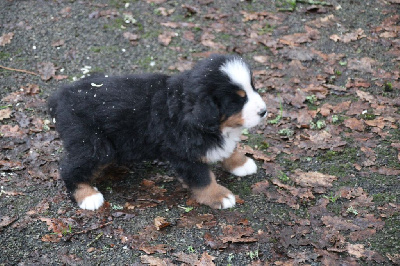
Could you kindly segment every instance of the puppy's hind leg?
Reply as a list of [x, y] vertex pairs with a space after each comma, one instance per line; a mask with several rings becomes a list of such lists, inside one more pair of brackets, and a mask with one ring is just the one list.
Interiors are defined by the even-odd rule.
[[236, 150], [235, 150], [230, 157], [223, 160], [222, 163], [224, 169], [233, 174], [237, 176], [244, 176], [253, 174], [257, 172], [257, 166], [254, 161], [253, 159], [247, 157], [243, 154]]
[[201, 163], [191, 163], [183, 164], [181, 163], [179, 167], [175, 166], [178, 173], [189, 187], [192, 190], [193, 196], [198, 203], [204, 204], [216, 209], [221, 209], [230, 208], [235, 206], [235, 197], [230, 190], [221, 185], [219, 185], [216, 181], [215, 175], [210, 171], [207, 164]]
[[102, 194], [98, 191], [96, 187], [91, 186], [90, 183], [95, 177], [97, 172], [102, 169], [98, 167], [94, 164], [89, 162], [85, 162], [81, 160], [73, 160], [66, 158], [62, 163], [60, 169], [61, 176], [64, 181], [68, 191], [72, 199], [77, 202], [80, 208], [90, 210], [95, 210], [101, 207], [104, 202], [104, 198]]

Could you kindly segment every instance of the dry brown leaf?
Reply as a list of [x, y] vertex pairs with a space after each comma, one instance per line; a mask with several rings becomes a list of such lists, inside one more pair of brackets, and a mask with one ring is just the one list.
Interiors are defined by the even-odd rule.
[[269, 182], [267, 180], [263, 180], [265, 181], [258, 182], [252, 185], [251, 187], [252, 191], [254, 194], [258, 194], [266, 192], [266, 191], [269, 186]]
[[140, 250], [144, 251], [147, 255], [153, 254], [157, 252], [157, 253], [166, 254], [167, 252], [167, 251], [171, 250], [171, 248], [164, 244], [160, 244], [153, 246], [143, 245], [138, 248]]
[[163, 16], [168, 16], [172, 14], [175, 10], [176, 9], [167, 9], [164, 7], [160, 7], [155, 10], [159, 12], [161, 12], [159, 13]]
[[168, 0], [146, 0], [147, 3], [161, 4], [166, 2]]
[[202, 255], [198, 262], [196, 262], [195, 266], [211, 266], [216, 265], [213, 262], [213, 261], [215, 258], [215, 257], [208, 254], [206, 250]]
[[335, 34], [330, 36], [330, 40], [331, 39], [336, 42], [340, 41], [344, 43], [348, 43], [352, 41], [358, 40], [367, 36], [364, 34], [364, 30], [363, 30], [360, 28], [359, 28], [353, 32], [347, 33], [341, 36], [339, 36]]
[[65, 40], [61, 39], [59, 40], [53, 41], [51, 45], [53, 47], [59, 47], [64, 45], [65, 44]]
[[1, 218], [0, 216], [0, 230], [1, 232], [1, 228], [6, 227], [11, 224], [16, 220], [18, 219], [15, 217], [6, 216], [2, 216]]
[[31, 83], [27, 84], [27, 85], [22, 87], [23, 90], [25, 94], [30, 95], [38, 94], [40, 91], [40, 89], [38, 85], [36, 84], [29, 84]]
[[187, 254], [183, 252], [179, 252], [171, 254], [176, 257], [175, 259], [180, 262], [181, 262], [185, 263], [189, 265], [194, 265], [197, 261], [198, 263], [198, 255], [194, 254]]
[[358, 118], [349, 118], [344, 121], [344, 125], [349, 128], [353, 130], [356, 130], [362, 132], [365, 130], [364, 122], [361, 120], [356, 119]]
[[160, 230], [170, 225], [170, 223], [163, 217], [159, 217], [159, 216], [154, 219], [154, 224], [157, 230]]
[[154, 266], [167, 266], [172, 265], [172, 263], [170, 259], [164, 258], [160, 258], [147, 255], [141, 255], [140, 258], [142, 263], [147, 264]]
[[322, 215], [321, 220], [325, 225], [333, 230], [340, 231], [344, 231], [348, 230], [353, 231], [360, 230], [360, 227], [340, 217], [336, 216], [323, 216]]
[[270, 63], [269, 62], [270, 57], [269, 56], [261, 55], [255, 55], [257, 56], [253, 56], [253, 59], [257, 62], [264, 64]]
[[0, 128], [0, 132], [2, 137], [9, 137], [18, 138], [22, 138], [26, 135], [25, 134], [20, 128], [18, 125], [13, 126], [11, 125], [1, 125]]
[[172, 40], [172, 38], [176, 36], [176, 34], [175, 32], [167, 31], [165, 32], [164, 32], [158, 36], [158, 40], [162, 45], [167, 46], [169, 45]]
[[374, 71], [372, 67], [373, 66], [377, 64], [375, 60], [371, 58], [367, 57], [364, 57], [360, 59], [349, 59], [348, 62], [348, 67], [349, 69], [356, 70], [362, 72], [373, 73]]
[[219, 238], [221, 239], [223, 243], [231, 242], [234, 243], [243, 243], [256, 242], [259, 240], [255, 237], [251, 237], [254, 233], [254, 231], [251, 227], [247, 226], [242, 226], [226, 225], [222, 227], [223, 236]]
[[1, 36], [0, 39], [0, 46], [5, 46], [7, 44], [11, 43], [12, 37], [13, 39], [14, 33], [12, 32], [8, 33], [6, 33]]
[[385, 127], [386, 121], [385, 123], [385, 118], [381, 117], [379, 117], [373, 120], [366, 120], [364, 121], [368, 126], [377, 127], [381, 129], [383, 129]]
[[365, 250], [364, 249], [364, 245], [362, 244], [353, 244], [349, 243], [347, 246], [347, 251], [349, 254], [354, 256], [358, 258], [364, 257]]
[[327, 187], [332, 187], [332, 182], [338, 179], [336, 177], [332, 175], [325, 174], [318, 172], [304, 172], [299, 169], [296, 169], [293, 176], [292, 174], [290, 177], [294, 182], [303, 187], [312, 187], [315, 192], [318, 193], [324, 193]]
[[5, 119], [7, 119], [11, 117], [12, 110], [9, 108], [4, 108], [6, 109], [1, 109], [0, 112], [0, 121], [1, 121]]
[[136, 45], [138, 44], [139, 36], [138, 34], [134, 34], [130, 32], [124, 32], [123, 35], [124, 38], [128, 40], [129, 40], [132, 45]]
[[38, 71], [42, 79], [42, 80], [46, 81], [50, 79], [51, 77], [55, 75], [56, 69], [53, 63], [49, 62], [43, 62], [37, 64], [38, 68]]
[[211, 33], [206, 31], [206, 32], [203, 33], [201, 37], [201, 41], [202, 45], [209, 47], [215, 50], [226, 50], [226, 46], [225, 46], [220, 43], [214, 41], [215, 37], [216, 36]]

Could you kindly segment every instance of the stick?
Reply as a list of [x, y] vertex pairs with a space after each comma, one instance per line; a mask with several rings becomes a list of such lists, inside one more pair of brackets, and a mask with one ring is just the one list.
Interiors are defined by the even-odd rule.
[[301, 3], [313, 5], [318, 5], [333, 6], [331, 5], [333, 4], [322, 1], [306, 0], [297, 0], [298, 3]]
[[20, 72], [34, 75], [39, 76], [39, 74], [34, 72], [29, 71], [20, 69], [16, 69], [7, 67], [0, 65], [0, 69], [1, 68], [12, 71]]
[[93, 240], [88, 244], [87, 243], [87, 247], [91, 246], [93, 243], [100, 239], [100, 238], [103, 234], [103, 232], [101, 232], [101, 233], [97, 235], [95, 239]]

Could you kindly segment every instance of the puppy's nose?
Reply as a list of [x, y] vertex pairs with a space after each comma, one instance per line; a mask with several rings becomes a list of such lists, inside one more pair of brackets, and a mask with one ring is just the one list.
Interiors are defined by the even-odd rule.
[[262, 109], [262, 110], [258, 112], [258, 115], [261, 117], [265, 117], [265, 116], [267, 112], [267, 110], [266, 109]]

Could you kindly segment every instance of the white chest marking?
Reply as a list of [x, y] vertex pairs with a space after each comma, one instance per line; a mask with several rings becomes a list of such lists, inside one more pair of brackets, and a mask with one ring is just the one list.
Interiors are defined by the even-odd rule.
[[212, 149], [208, 151], [206, 156], [208, 161], [212, 163], [217, 162], [229, 157], [233, 152], [236, 147], [237, 143], [240, 141], [241, 131], [242, 133], [242, 128], [234, 128], [226, 127], [228, 128], [224, 128], [222, 133], [223, 137], [223, 144], [221, 147], [217, 147]]

